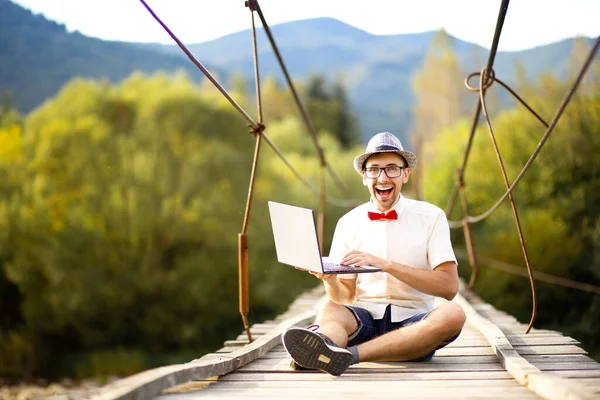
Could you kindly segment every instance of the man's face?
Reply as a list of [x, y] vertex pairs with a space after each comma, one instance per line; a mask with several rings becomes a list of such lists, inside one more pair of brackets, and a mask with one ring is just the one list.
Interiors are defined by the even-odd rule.
[[410, 172], [409, 168], [402, 169], [399, 176], [394, 178], [389, 178], [383, 168], [393, 166], [406, 167], [405, 160], [399, 155], [395, 153], [378, 153], [369, 157], [365, 163], [365, 168], [381, 168], [379, 177], [375, 178], [368, 178], [364, 169], [362, 172], [363, 182], [368, 188], [374, 203], [381, 212], [385, 212], [394, 206], [399, 199], [401, 191], [402, 185], [408, 182]]

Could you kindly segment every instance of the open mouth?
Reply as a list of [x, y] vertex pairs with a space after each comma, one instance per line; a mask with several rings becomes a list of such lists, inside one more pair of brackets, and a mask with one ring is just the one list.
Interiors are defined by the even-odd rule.
[[378, 196], [385, 199], [386, 198], [387, 198], [391, 195], [392, 191], [392, 190], [391, 186], [390, 188], [376, 188], [375, 190]]

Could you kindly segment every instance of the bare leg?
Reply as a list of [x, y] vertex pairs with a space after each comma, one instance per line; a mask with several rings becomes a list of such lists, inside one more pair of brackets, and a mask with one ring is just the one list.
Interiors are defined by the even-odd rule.
[[317, 315], [315, 322], [319, 327], [318, 332], [322, 333], [329, 337], [336, 344], [341, 347], [347, 346], [348, 336], [356, 331], [358, 327], [358, 324], [352, 312], [344, 306], [330, 301], [328, 301], [322, 305]]
[[[404, 361], [419, 358], [433, 351], [443, 342], [450, 339], [460, 332], [466, 319], [464, 312], [457, 303], [448, 302], [436, 308], [424, 320], [388, 333], [357, 346], [360, 361]], [[346, 345], [344, 341], [338, 345]]]

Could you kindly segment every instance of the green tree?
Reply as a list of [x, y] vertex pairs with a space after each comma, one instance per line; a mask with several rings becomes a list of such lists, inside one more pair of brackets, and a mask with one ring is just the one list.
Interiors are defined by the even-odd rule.
[[[136, 73], [118, 85], [84, 80], [71, 81], [56, 97], [29, 115], [23, 125], [0, 126], [0, 177], [7, 178], [0, 181], [0, 286], [19, 294], [17, 307], [8, 308], [2, 303], [3, 314], [0, 329], [0, 361], [12, 369], [0, 371], [1, 375], [24, 376], [30, 374], [124, 374], [155, 365], [193, 359], [242, 329], [238, 311], [237, 270], [237, 235], [241, 228], [255, 139], [247, 133], [246, 122], [229, 104], [204, 85], [194, 86], [185, 74], [144, 76]], [[299, 292], [319, 283], [315, 278], [277, 264], [265, 201], [273, 199], [318, 208], [318, 196], [311, 195], [270, 149], [263, 149], [249, 231], [251, 268], [251, 322], [281, 311]], [[320, 164], [311, 140], [297, 117], [290, 114], [270, 124], [269, 133], [297, 169], [318, 187]], [[361, 186], [351, 167], [354, 152], [345, 152], [331, 134], [322, 133], [320, 139], [334, 154], [334, 161]], [[343, 208], [329, 211], [327, 241]]]
[[[462, 75], [456, 55], [452, 48], [452, 39], [443, 29], [435, 34], [420, 70], [416, 75], [413, 82], [413, 88], [415, 96], [415, 104], [413, 112], [413, 125], [411, 129], [411, 134], [417, 158], [421, 160], [438, 156], [426, 151], [426, 146], [443, 129], [454, 125], [461, 115], [461, 104], [464, 104], [464, 94], [467, 90], [462, 87]], [[425, 169], [421, 162], [413, 175], [413, 185], [416, 198], [424, 198], [422, 176]]]
[[345, 89], [341, 82], [336, 82], [330, 86], [323, 75], [314, 75], [309, 78], [305, 84], [306, 102], [307, 110], [314, 127], [318, 131], [326, 131], [335, 136], [345, 150], [360, 142], [360, 138], [357, 120], [350, 108]]
[[[554, 133], [514, 192], [533, 270], [600, 286], [600, 265], [597, 241], [600, 223], [600, 179], [598, 159], [595, 155], [600, 149], [599, 131], [600, 99], [597, 85], [587, 93], [582, 93], [573, 100], [562, 117]], [[538, 282], [538, 314], [536, 326], [560, 330], [581, 340], [588, 351], [597, 358], [600, 354], [598, 338], [600, 316], [597, 295]], [[492, 122], [510, 182], [514, 179], [536, 147], [545, 129], [527, 110], [520, 106], [500, 113]], [[481, 127], [476, 134], [465, 176], [467, 198], [471, 215], [476, 215], [488, 209], [505, 191], [498, 165], [486, 128]], [[504, 204], [485, 220], [473, 226], [477, 254], [523, 266], [524, 261], [509, 204]], [[523, 321], [528, 321], [531, 306], [529, 282], [525, 279], [489, 269], [481, 262], [475, 289], [488, 301], [516, 316]], [[446, 150], [445, 156], [430, 160], [431, 166], [426, 173], [427, 190], [432, 196], [432, 201], [443, 204], [452, 185], [456, 168], [460, 165], [462, 148], [457, 149], [456, 143], [466, 143], [470, 125], [466, 121], [444, 132], [434, 140], [435, 149]], [[555, 110], [571, 82], [560, 82], [548, 75], [540, 77], [540, 82], [528, 90], [538, 95], [530, 101], [536, 110]], [[458, 232], [454, 243], [459, 246], [462, 241]], [[461, 273], [469, 273], [462, 267]]]

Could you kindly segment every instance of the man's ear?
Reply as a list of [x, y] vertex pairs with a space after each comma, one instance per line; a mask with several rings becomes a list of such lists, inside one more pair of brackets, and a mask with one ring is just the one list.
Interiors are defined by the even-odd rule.
[[367, 186], [367, 180], [364, 169], [361, 173], [362, 178], [363, 182], [363, 185], [366, 186]]
[[409, 176], [411, 172], [411, 169], [409, 168], [407, 168], [403, 171], [405, 172], [403, 178], [403, 184], [406, 184], [409, 180]]

